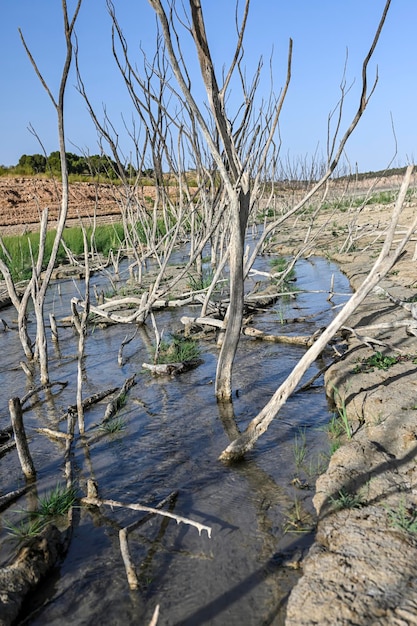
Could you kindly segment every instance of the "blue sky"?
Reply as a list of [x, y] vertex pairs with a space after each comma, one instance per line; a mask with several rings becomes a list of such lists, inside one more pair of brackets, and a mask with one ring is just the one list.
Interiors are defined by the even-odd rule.
[[[247, 72], [249, 77], [260, 55], [264, 58], [264, 79], [260, 87], [260, 96], [266, 96], [269, 88], [269, 58], [273, 49], [273, 72], [275, 89], [279, 88], [285, 77], [289, 36], [294, 40], [292, 80], [280, 123], [282, 141], [281, 156], [293, 163], [316, 154], [325, 156], [328, 115], [338, 102], [340, 85], [347, 52], [347, 84], [352, 86], [345, 103], [343, 120], [345, 128], [358, 105], [362, 62], [372, 40], [386, 0], [252, 0], [245, 46]], [[21, 43], [18, 31], [20, 26], [45, 78], [56, 94], [64, 57], [61, 2], [46, 0], [4, 0], [1, 9], [0, 34], [0, 164], [14, 165], [22, 154], [31, 154], [42, 151], [37, 140], [28, 130], [29, 123], [35, 128], [48, 154], [58, 148], [56, 116], [52, 105], [35, 75]], [[370, 82], [378, 66], [379, 82], [363, 119], [347, 145], [347, 154], [351, 167], [366, 171], [404, 165], [417, 159], [417, 43], [415, 35], [417, 20], [417, 0], [393, 0], [383, 32], [370, 67]], [[121, 115], [130, 121], [133, 109], [114, 63], [111, 51], [111, 27], [105, 0], [83, 0], [76, 31], [79, 41], [81, 71], [87, 90], [99, 113], [105, 107], [117, 127], [122, 129]], [[140, 44], [151, 56], [154, 49], [155, 18], [147, 0], [114, 0], [115, 9], [128, 42], [132, 57], [141, 63]], [[203, 0], [211, 49], [218, 70], [230, 61], [234, 39], [234, 0]], [[85, 105], [75, 87], [75, 77], [71, 74], [65, 103], [67, 150], [73, 152], [99, 153], [96, 132], [87, 114]], [[195, 53], [185, 35], [182, 43], [198, 90]], [[230, 100], [231, 107], [239, 105], [238, 95], [233, 93]], [[70, 13], [76, 0], [68, 0]]]

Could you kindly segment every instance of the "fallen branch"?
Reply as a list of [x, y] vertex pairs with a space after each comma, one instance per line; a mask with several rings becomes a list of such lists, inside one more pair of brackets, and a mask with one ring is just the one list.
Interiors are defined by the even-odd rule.
[[71, 435], [70, 434], [50, 429], [50, 428], [43, 427], [41, 428], [35, 428], [36, 432], [47, 435], [49, 437], [53, 439], [60, 440], [64, 440], [71, 439]]
[[180, 322], [186, 326], [196, 325], [205, 326], [205, 325], [214, 327], [222, 329], [224, 328], [224, 321], [208, 317], [194, 317], [182, 316]]
[[118, 508], [125, 508], [137, 511], [142, 511], [170, 518], [176, 521], [177, 524], [182, 523], [196, 528], [201, 536], [201, 531], [206, 531], [209, 538], [211, 538], [211, 534], [212, 530], [211, 527], [205, 525], [187, 518], [165, 511], [143, 505], [137, 504], [122, 503], [118, 501], [103, 499], [92, 497], [86, 497], [81, 499], [81, 503], [90, 506], [106, 506]]
[[103, 423], [111, 419], [112, 416], [118, 411], [120, 407], [123, 402], [125, 396], [130, 388], [136, 384], [136, 379], [135, 381], [136, 374], [134, 374], [125, 381], [123, 385], [119, 390], [115, 397], [108, 403], [102, 422]]
[[55, 386], [60, 386], [64, 388], [68, 385], [68, 381], [54, 381], [56, 382], [47, 383], [39, 386], [34, 389], [32, 389], [26, 394], [22, 397], [21, 402], [22, 406], [34, 395], [40, 393], [38, 392], [45, 391], [51, 389]]
[[267, 334], [260, 330], [250, 327], [246, 327], [242, 329], [242, 333], [247, 336], [257, 339], [270, 342], [278, 343], [291, 344], [305, 346], [309, 347], [316, 341], [322, 330], [318, 330], [311, 336], [302, 336], [280, 335], [271, 335]]
[[39, 584], [56, 564], [61, 556], [63, 551], [62, 536], [55, 526], [49, 525], [41, 534], [30, 540], [21, 549], [12, 564], [0, 570], [0, 624], [10, 625], [15, 623], [27, 594]]
[[5, 509], [13, 502], [14, 502], [28, 491], [33, 485], [27, 484], [25, 486], [11, 492], [0, 497], [0, 511]]
[[16, 442], [17, 441], [13, 440], [5, 444], [0, 447], [0, 458], [6, 454], [9, 451], [15, 448], [16, 446]]
[[[133, 590], [138, 589], [139, 585], [135, 567], [130, 557], [128, 542], [128, 534], [151, 519], [153, 515], [149, 514], [147, 515], [119, 531], [119, 537], [121, 553], [125, 567], [129, 588]], [[172, 502], [179, 492], [173, 491], [168, 497], [164, 499], [154, 507], [159, 510], [168, 503]]]
[[157, 364], [142, 363], [142, 368], [151, 371], [153, 374], [158, 375], [173, 376], [193, 369], [203, 362], [201, 359], [193, 359], [191, 360], [177, 363]]
[[395, 347], [390, 344], [368, 336], [361, 335], [354, 329], [343, 325], [342, 330], [346, 330], [350, 332], [359, 342], [374, 350], [378, 347], [388, 348], [399, 353], [404, 354], [404, 350]]
[[417, 302], [413, 302], [403, 301], [396, 297], [391, 294], [380, 286], [376, 286], [374, 292], [378, 295], [382, 295], [388, 298], [392, 302], [403, 308], [406, 311], [410, 313], [413, 320], [417, 320]]
[[[84, 409], [88, 408], [94, 404], [97, 403], [109, 395], [113, 393], [118, 389], [115, 387], [110, 389], [97, 393], [85, 399], [82, 404]], [[70, 405], [67, 412], [62, 416], [61, 420], [67, 419], [69, 413], [73, 413], [77, 411], [77, 405]]]

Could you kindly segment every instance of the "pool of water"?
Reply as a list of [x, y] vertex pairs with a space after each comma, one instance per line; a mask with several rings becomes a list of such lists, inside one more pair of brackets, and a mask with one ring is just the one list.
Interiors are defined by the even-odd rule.
[[[233, 405], [216, 403], [214, 392], [217, 349], [214, 343], [201, 341], [201, 366], [174, 378], [155, 378], [140, 367], [150, 359], [149, 347], [154, 335], [148, 323], [125, 349], [123, 366], [117, 365], [118, 348], [131, 327], [89, 328], [82, 388], [84, 397], [121, 384], [135, 372], [137, 384], [131, 389], [119, 414], [125, 427], [114, 435], [100, 432], [94, 427], [103, 418], [106, 399], [86, 412], [86, 437], [77, 437], [73, 458], [76, 482], [84, 492], [88, 478], [96, 480], [101, 498], [154, 506], [172, 492], [177, 492], [169, 510], [211, 527], [211, 538], [195, 528], [156, 516], [129, 535], [129, 546], [141, 588], [130, 592], [119, 547], [119, 530], [144, 515], [128, 509], [76, 508], [73, 534], [66, 556], [28, 603], [26, 624], [119, 624], [125, 626], [149, 623], [155, 605], [160, 604], [159, 625], [238, 625], [283, 624], [285, 600], [299, 573], [283, 565], [283, 557], [309, 545], [313, 533], [294, 532], [294, 511], [302, 512], [306, 528], [311, 522], [314, 481], [330, 443], [324, 428], [331, 416], [320, 378], [308, 391], [293, 395], [244, 461], [228, 467], [217, 460], [221, 452], [261, 409], [304, 353], [304, 348], [262, 342], [242, 337], [235, 363]], [[73, 328], [59, 328], [59, 346], [50, 345], [52, 380], [69, 381], [66, 389], [54, 388], [52, 395], [23, 414], [37, 475], [36, 491], [41, 494], [63, 481], [63, 445], [37, 433], [36, 428], [45, 427], [66, 430], [61, 420], [69, 405], [75, 403], [77, 364], [77, 337]], [[347, 299], [339, 296], [328, 302], [326, 293], [299, 293], [294, 299], [280, 300], [253, 320], [253, 326], [270, 333], [311, 334], [335, 317], [334, 307]], [[0, 429], [9, 425], [8, 398], [28, 392], [28, 382], [19, 365], [23, 357], [15, 330], [1, 332], [0, 399]], [[349, 294], [348, 281], [332, 263], [317, 257], [297, 263], [297, 289], [326, 291], [334, 274], [334, 291]], [[70, 314], [69, 303], [79, 287], [71, 279], [50, 286], [48, 306], [59, 319]], [[15, 451], [1, 458], [0, 495], [25, 484]], [[156, 313], [158, 329], [169, 331], [181, 327], [180, 316], [198, 314], [197, 308]], [[8, 561], [15, 548], [3, 525], [0, 529], [0, 566]], [[15, 519], [34, 502], [32, 493], [7, 510], [2, 519]], [[306, 454], [302, 464], [297, 464], [295, 448], [305, 442]], [[12, 308], [2, 311], [2, 318], [12, 327], [15, 314]], [[303, 323], [282, 325], [283, 318], [305, 318]], [[307, 381], [325, 362], [316, 363], [305, 376]], [[101, 287], [107, 278], [95, 275], [94, 280]], [[297, 488], [293, 478], [300, 478], [304, 489]]]

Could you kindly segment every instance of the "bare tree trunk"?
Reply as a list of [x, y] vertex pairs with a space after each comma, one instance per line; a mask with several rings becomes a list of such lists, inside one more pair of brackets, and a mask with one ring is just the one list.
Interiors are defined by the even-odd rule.
[[399, 258], [417, 225], [417, 216], [402, 240], [395, 249], [391, 251], [395, 231], [410, 182], [413, 166], [409, 166], [403, 181], [383, 247], [379, 256], [366, 279], [355, 294], [349, 300], [333, 321], [300, 360], [291, 373], [262, 410], [250, 423], [246, 430], [225, 449], [219, 457], [224, 461], [234, 461], [242, 458], [246, 452], [253, 448], [257, 440], [267, 429], [269, 425], [296, 387], [305, 373], [335, 334], [359, 306], [371, 291], [390, 270]]
[[28, 445], [23, 421], [21, 404], [19, 397], [15, 397], [9, 400], [9, 410], [19, 458], [22, 470], [27, 480], [32, 480], [36, 478], [36, 473], [35, 469]]
[[239, 198], [235, 198], [232, 207], [232, 223], [229, 262], [230, 270], [230, 304], [226, 318], [226, 329], [217, 365], [216, 380], [216, 396], [220, 401], [230, 400], [232, 395], [232, 371], [241, 331], [243, 317], [244, 295], [244, 252], [246, 227], [249, 210], [249, 194], [245, 194], [241, 191]]

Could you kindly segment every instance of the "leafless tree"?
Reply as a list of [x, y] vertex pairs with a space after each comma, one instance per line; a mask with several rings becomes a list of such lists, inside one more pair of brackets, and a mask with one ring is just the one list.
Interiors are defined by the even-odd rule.
[[[148, 0], [158, 17], [172, 71], [183, 95], [207, 144], [225, 189], [230, 211], [230, 304], [226, 320], [227, 325], [224, 340], [219, 357], [216, 378], [216, 394], [219, 399], [230, 399], [232, 392], [232, 368], [242, 326], [244, 294], [244, 279], [266, 237], [283, 221], [301, 209], [305, 204], [328, 180], [341, 158], [346, 142], [356, 127], [369, 101], [367, 68], [377, 43], [390, 3], [387, 2], [372, 45], [363, 65], [362, 76], [362, 90], [359, 107], [351, 123], [337, 145], [344, 93], [342, 97], [335, 132], [329, 139], [329, 162], [326, 172], [305, 196], [284, 216], [266, 228], [246, 267], [244, 263], [245, 237], [250, 211], [259, 191], [259, 187], [267, 159], [276, 157], [275, 145], [279, 119], [291, 77], [292, 40], [289, 44], [287, 77], [280, 97], [271, 97], [267, 107], [254, 112], [254, 105], [261, 69], [260, 62], [251, 85], [246, 83], [242, 69], [243, 57], [243, 40], [249, 12], [250, 0], [246, 0], [241, 21], [237, 31], [235, 52], [221, 84], [216, 74], [205, 27], [203, 9], [200, 0], [189, 0], [189, 12], [185, 18], [179, 18], [175, 2], [165, 3], [161, 0]], [[184, 57], [181, 50], [178, 28], [185, 28], [192, 36], [199, 61], [201, 76], [205, 87], [209, 108], [210, 121], [204, 116], [202, 107], [196, 102], [186, 71]], [[232, 79], [237, 74], [242, 90], [242, 105], [238, 116], [227, 110], [228, 96]]]
[[[34, 356], [39, 363], [41, 384], [49, 383], [47, 345], [44, 318], [44, 305], [46, 292], [49, 285], [55, 264], [68, 210], [68, 171], [66, 159], [64, 123], [64, 100], [67, 82], [73, 56], [72, 36], [76, 20], [83, 0], [78, 0], [71, 21], [69, 17], [66, 0], [62, 0], [62, 11], [64, 23], [64, 32], [66, 47], [66, 53], [57, 98], [53, 95], [38, 66], [21, 31], [19, 30], [22, 43], [38, 78], [46, 91], [55, 109], [57, 117], [59, 146], [62, 180], [62, 193], [61, 206], [54, 240], [50, 257], [45, 271], [41, 274], [42, 267], [44, 260], [44, 251], [47, 231], [48, 215], [47, 208], [42, 212], [39, 251], [36, 260], [32, 259], [32, 276], [21, 297], [19, 297], [8, 268], [2, 261], [0, 265], [0, 270], [5, 278], [10, 298], [18, 313], [19, 335], [26, 356], [30, 361]], [[36, 348], [34, 354], [27, 329], [27, 309], [30, 297], [33, 301], [36, 319]]]

